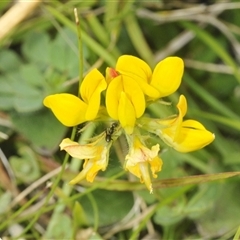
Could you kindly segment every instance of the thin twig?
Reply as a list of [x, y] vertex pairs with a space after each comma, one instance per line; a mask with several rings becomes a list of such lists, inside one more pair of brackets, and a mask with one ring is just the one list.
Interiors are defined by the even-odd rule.
[[10, 207], [13, 207], [19, 202], [23, 199], [31, 192], [39, 186], [45, 182], [49, 179], [56, 175], [61, 171], [62, 167], [63, 166], [61, 166], [48, 173], [41, 178], [36, 181], [26, 188], [11, 202]]
[[189, 42], [195, 37], [195, 33], [194, 33], [191, 31], [183, 31], [183, 32], [178, 35], [178, 36], [173, 39], [165, 46], [164, 45], [164, 49], [162, 49], [156, 52], [155, 55], [155, 61], [158, 62], [165, 58], [166, 57], [170, 55], [171, 55], [176, 52], [184, 46]]
[[152, 205], [147, 208], [141, 213], [137, 216], [131, 220], [127, 222], [123, 222], [121, 225], [117, 224], [115, 228], [111, 229], [111, 232], [109, 232], [103, 236], [104, 239], [108, 239], [116, 233], [124, 230], [131, 229], [138, 224], [154, 209], [156, 205]]
[[0, 159], [2, 162], [12, 182], [13, 180], [14, 184], [16, 181], [14, 173], [9, 163], [9, 162], [1, 148], [0, 149]]
[[234, 71], [233, 70], [230, 66], [227, 66], [223, 64], [219, 64], [207, 63], [202, 62], [190, 59], [184, 59], [185, 66], [187, 67], [201, 70], [206, 71], [220, 73], [229, 74], [233, 74]]
[[144, 9], [140, 9], [136, 11], [137, 16], [141, 18], [145, 18], [153, 20], [159, 23], [174, 22], [174, 21], [185, 20], [190, 18], [195, 17], [200, 14], [205, 14], [218, 15], [224, 11], [232, 9], [236, 9], [240, 8], [240, 3], [238, 2], [233, 3], [229, 2], [230, 3], [221, 3], [213, 4], [208, 6], [204, 5], [200, 5], [196, 7], [186, 8], [175, 10], [171, 10], [159, 12], [156, 13], [149, 10]]
[[[220, 8], [217, 3], [213, 6], [209, 7], [202, 8], [204, 7], [190, 8], [177, 10], [167, 11], [167, 13], [155, 13], [151, 11], [145, 9], [141, 9], [136, 12], [139, 17], [150, 19], [160, 24], [161, 23], [177, 21], [182, 20], [187, 20], [196, 21], [204, 24], [202, 27], [206, 26], [207, 23], [213, 26], [223, 33], [230, 42], [234, 50], [237, 59], [240, 60], [240, 45], [238, 41], [234, 35], [224, 23], [218, 19], [217, 20], [217, 15], [223, 11], [227, 9], [223, 8]], [[180, 49], [195, 37], [194, 33], [188, 31], [183, 33], [175, 38], [162, 50], [156, 53], [155, 56], [156, 61], [162, 60], [166, 56], [170, 55]], [[228, 7], [228, 9], [239, 7], [240, 9], [240, 4], [232, 4], [228, 5], [224, 4], [220, 6]]]
[[18, 24], [31, 14], [34, 10], [42, 1], [42, 0], [27, 1], [23, 0], [20, 0], [7, 11], [0, 19], [0, 40], [2, 40], [4, 38], [17, 27]]

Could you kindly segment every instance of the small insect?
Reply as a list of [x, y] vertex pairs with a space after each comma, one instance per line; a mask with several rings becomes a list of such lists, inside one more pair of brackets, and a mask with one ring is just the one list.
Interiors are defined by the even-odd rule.
[[112, 135], [116, 129], [116, 128], [118, 125], [118, 123], [114, 122], [110, 127], [105, 130], [106, 135], [105, 138], [106, 142], [110, 142], [112, 139]]

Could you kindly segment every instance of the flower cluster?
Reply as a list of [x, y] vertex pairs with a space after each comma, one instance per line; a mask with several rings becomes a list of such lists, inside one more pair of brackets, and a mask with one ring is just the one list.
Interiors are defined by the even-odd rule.
[[[168, 145], [181, 152], [188, 152], [200, 149], [212, 142], [214, 139], [214, 134], [205, 129], [203, 125], [197, 121], [193, 120], [182, 120], [187, 111], [187, 100], [182, 94], [177, 105], [177, 114], [163, 119], [154, 119], [144, 115], [145, 110], [148, 105], [175, 92], [180, 85], [184, 69], [184, 65], [182, 59], [178, 57], [169, 57], [159, 62], [153, 70], [142, 60], [136, 57], [128, 55], [124, 55], [118, 58], [115, 68], [106, 68], [106, 76], [103, 76], [96, 68], [90, 71], [83, 80], [79, 90], [79, 98], [71, 94], [64, 93], [47, 96], [44, 100], [44, 105], [52, 110], [54, 114], [61, 123], [67, 126], [74, 126], [89, 121], [110, 121], [111, 125], [91, 142], [87, 144], [80, 144], [69, 139], [64, 139], [59, 146], [73, 157], [85, 160], [82, 171], [69, 183], [75, 184], [83, 179], [92, 182], [99, 170], [104, 171], [108, 165], [109, 155], [109, 151], [112, 144], [121, 134], [125, 134], [129, 147], [129, 151], [125, 159], [124, 168], [139, 178], [142, 183], [143, 181], [151, 193], [152, 191], [152, 182], [151, 177], [156, 178], [157, 172], [161, 171], [162, 165], [162, 161], [159, 155], [160, 145], [148, 146], [145, 140], [148, 136], [142, 136], [143, 130], [149, 134], [153, 133], [158, 136]], [[101, 97], [104, 92], [105, 98], [105, 104], [102, 104]]]

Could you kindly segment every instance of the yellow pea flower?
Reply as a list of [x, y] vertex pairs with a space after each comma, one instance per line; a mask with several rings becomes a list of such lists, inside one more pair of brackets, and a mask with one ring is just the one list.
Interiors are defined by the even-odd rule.
[[86, 178], [87, 181], [92, 182], [97, 174], [99, 170], [105, 171], [106, 168], [108, 164], [109, 154], [109, 144], [104, 145], [104, 144], [99, 143], [95, 142], [88, 144], [82, 145], [69, 139], [68, 137], [61, 142], [60, 147], [61, 150], [64, 150], [72, 157], [85, 160], [83, 167], [83, 169], [75, 178], [70, 181], [70, 184], [76, 184], [80, 182], [82, 180]]
[[151, 194], [153, 190], [152, 187], [151, 179], [149, 171], [149, 167], [150, 167], [152, 174], [153, 178], [157, 178], [157, 172], [161, 171], [162, 165], [162, 161], [158, 156], [159, 149], [159, 144], [154, 145], [151, 149], [147, 148], [140, 140], [139, 138], [135, 136], [133, 140], [131, 141], [132, 145], [130, 148], [129, 153], [126, 157], [125, 165], [125, 169], [129, 171], [140, 179], [140, 182], [145, 184], [150, 192]]
[[119, 121], [121, 125], [125, 130], [129, 134], [131, 134], [137, 118], [141, 117], [145, 110], [145, 98], [143, 93], [140, 87], [135, 80], [128, 76], [124, 76], [118, 73], [113, 69], [107, 68], [107, 75], [106, 79], [113, 78], [111, 82], [109, 83], [106, 94], [106, 107], [109, 115], [112, 118]]
[[[149, 148], [145, 144], [141, 135], [140, 127], [147, 132], [156, 134], [167, 144], [180, 152], [189, 152], [200, 149], [211, 143], [215, 138], [214, 134], [210, 132], [199, 122], [195, 120], [182, 120], [187, 112], [187, 100], [182, 94], [177, 105], [178, 114], [164, 119], [154, 119], [144, 116], [146, 105], [150, 102], [169, 95], [175, 92], [180, 85], [184, 69], [184, 64], [182, 59], [177, 57], [168, 57], [159, 62], [152, 71], [148, 64], [139, 58], [129, 55], [124, 55], [118, 58], [115, 68], [106, 68], [106, 79], [96, 68], [89, 72], [83, 80], [79, 89], [79, 97], [67, 93], [48, 95], [44, 100], [44, 105], [51, 109], [60, 122], [67, 126], [74, 126], [84, 122], [96, 119], [103, 122], [114, 122], [101, 134], [93, 138], [90, 144], [80, 144], [69, 139], [63, 139], [60, 145], [61, 150], [64, 150], [73, 157], [79, 159], [84, 160], [83, 169], [75, 178], [70, 181], [70, 184], [76, 184], [85, 178], [88, 182], [92, 182], [100, 170], [105, 171], [109, 160], [109, 151], [112, 143], [124, 132], [128, 143], [129, 151], [125, 158], [124, 168], [140, 179], [140, 182], [144, 183], [152, 194], [152, 178], [156, 178], [162, 167], [163, 161], [158, 155], [160, 148], [159, 143]], [[105, 110], [99, 114], [101, 100], [101, 93], [106, 89], [105, 102], [100, 108]]]
[[106, 89], [107, 85], [104, 77], [97, 69], [93, 69], [87, 74], [83, 80], [82, 84], [80, 86], [79, 93], [82, 99], [79, 98], [71, 94], [66, 93], [56, 94], [50, 95], [45, 98], [43, 103], [46, 107], [50, 108], [56, 117], [63, 125], [71, 127], [77, 125], [86, 121], [92, 120], [96, 118], [99, 110], [100, 104], [101, 92]]
[[165, 141], [168, 145], [172, 147], [176, 150], [180, 152], [189, 152], [197, 150], [202, 148], [211, 143], [215, 139], [215, 135], [209, 131], [205, 129], [205, 127], [199, 122], [195, 120], [187, 120], [183, 121], [183, 117], [184, 117], [187, 111], [187, 102], [185, 96], [181, 95], [178, 102], [177, 107], [179, 113], [177, 117], [169, 119], [157, 120], [149, 124], [149, 131], [153, 132]]
[[148, 98], [148, 100], [154, 100], [162, 97], [167, 96], [176, 91], [180, 84], [183, 73], [183, 60], [177, 57], [169, 57], [158, 63], [153, 72], [146, 62], [136, 57], [128, 55], [122, 55], [118, 60], [115, 69], [111, 68], [107, 68], [106, 73], [106, 79], [108, 86], [106, 96], [106, 105], [108, 113], [113, 119], [118, 120], [128, 134], [132, 133], [136, 120], [142, 116], [146, 107], [146, 103], [145, 94]]

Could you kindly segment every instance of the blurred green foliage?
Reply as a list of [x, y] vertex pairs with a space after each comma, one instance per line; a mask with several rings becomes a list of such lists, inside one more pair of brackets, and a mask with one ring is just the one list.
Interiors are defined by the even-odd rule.
[[[181, 178], [193, 175], [240, 171], [240, 75], [239, 70], [240, 50], [240, 3], [235, 1], [70, 1], [48, 1], [41, 3], [29, 18], [21, 23], [5, 38], [0, 40], [0, 142], [2, 151], [0, 169], [0, 236], [19, 237], [34, 239], [44, 238], [59, 239], [97, 239], [142, 239], [147, 236], [151, 239], [231, 239], [240, 225], [239, 177], [196, 185], [181, 186]], [[215, 133], [216, 139], [211, 145], [194, 153], [182, 154], [174, 151], [161, 143], [161, 156], [165, 164], [157, 181], [170, 178], [180, 178], [179, 186], [170, 188], [158, 188], [152, 196], [137, 182], [132, 185], [128, 184], [127, 175], [121, 175], [121, 183], [116, 180], [121, 169], [119, 152], [126, 151], [123, 141], [115, 146], [115, 151], [111, 152], [109, 170], [100, 175], [103, 177], [90, 185], [84, 182], [73, 190], [67, 184], [68, 180], [78, 172], [78, 168], [64, 171], [60, 180], [51, 172], [62, 164], [64, 155], [58, 150], [59, 141], [70, 134], [67, 129], [58, 122], [50, 111], [44, 108], [42, 102], [45, 96], [55, 93], [65, 92], [78, 93], [79, 68], [79, 58], [78, 39], [73, 10], [76, 6], [79, 13], [84, 60], [84, 74], [93, 66], [98, 68], [104, 73], [107, 66], [114, 66], [117, 57], [123, 54], [130, 54], [140, 57], [153, 67], [158, 61], [170, 55], [177, 55], [185, 60], [185, 73], [180, 90], [168, 99], [176, 104], [179, 94], [184, 94], [188, 100], [189, 109], [187, 117], [199, 120], [210, 130]], [[148, 109], [148, 114], [158, 117], [171, 108], [164, 106], [163, 112], [158, 111], [161, 107], [157, 104]], [[10, 1], [0, 2], [1, 16], [13, 6]], [[55, 182], [59, 181], [55, 189], [47, 185], [47, 181]], [[84, 138], [84, 134], [77, 133], [77, 137]], [[42, 205], [46, 200], [51, 200], [48, 204]], [[15, 198], [22, 194], [21, 200]], [[136, 186], [135, 192], [130, 186]], [[37, 180], [47, 177], [42, 182]], [[123, 187], [124, 191], [119, 190], [119, 186]], [[54, 201], [53, 194], [59, 201]], [[198, 182], [205, 177], [200, 176]], [[15, 229], [21, 229], [16, 234]]]

